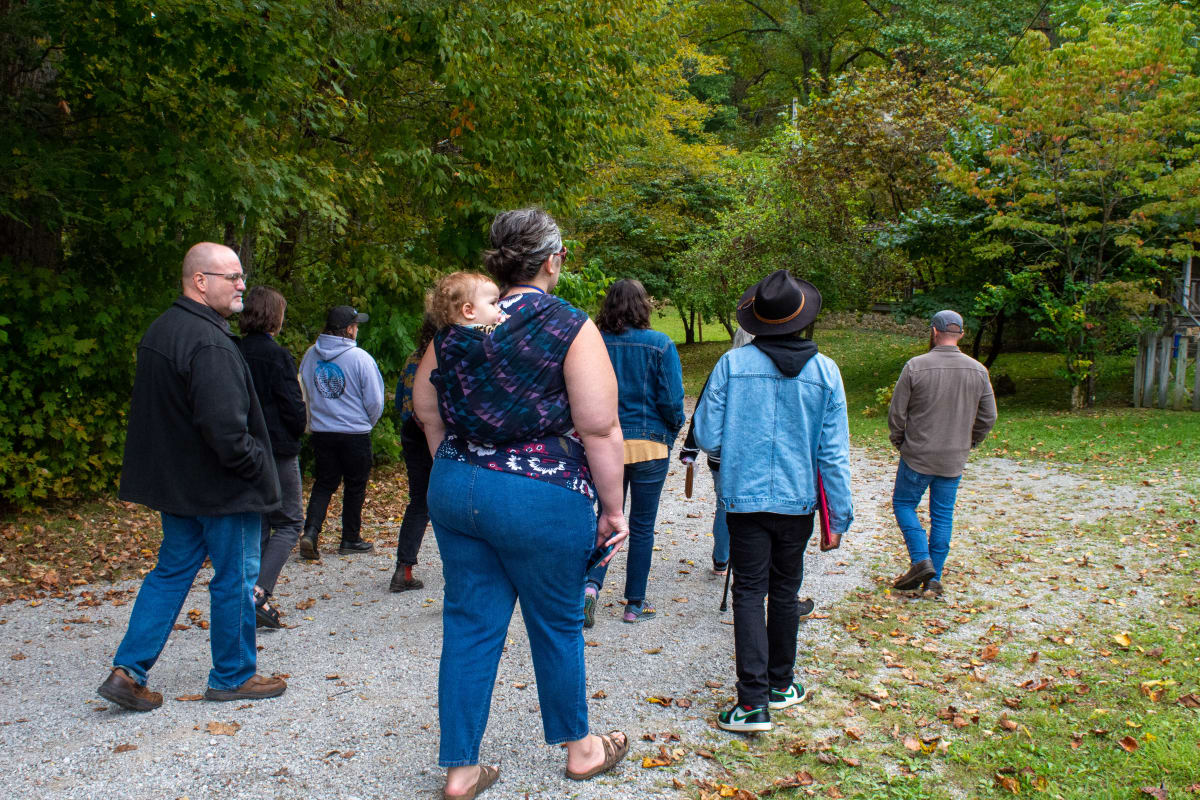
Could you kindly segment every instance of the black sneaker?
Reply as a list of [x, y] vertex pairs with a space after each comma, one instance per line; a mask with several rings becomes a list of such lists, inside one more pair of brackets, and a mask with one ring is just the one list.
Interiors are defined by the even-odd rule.
[[364, 553], [373, 551], [373, 542], [361, 540], [360, 539], [355, 541], [342, 541], [337, 552], [341, 555]]
[[730, 709], [718, 714], [717, 723], [720, 728], [729, 731], [743, 733], [770, 731], [773, 727], [767, 707], [759, 707], [755, 708], [743, 705], [736, 705]]
[[780, 710], [803, 702], [808, 698], [808, 693], [802, 685], [794, 681], [786, 690], [782, 690], [770, 689], [770, 697], [769, 710]]
[[804, 620], [812, 617], [815, 612], [815, 602], [810, 596], [799, 600], [799, 619]]
[[934, 577], [935, 571], [931, 559], [926, 558], [912, 565], [907, 572], [895, 579], [892, 587], [897, 590], [909, 590], [918, 589], [928, 579]]

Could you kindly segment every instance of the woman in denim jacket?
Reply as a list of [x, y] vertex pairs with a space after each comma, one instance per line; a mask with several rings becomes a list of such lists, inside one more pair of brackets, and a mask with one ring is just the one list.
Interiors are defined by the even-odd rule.
[[725, 508], [730, 537], [738, 705], [718, 715], [718, 726], [738, 733], [771, 729], [770, 712], [804, 701], [807, 692], [793, 677], [800, 606], [796, 595], [803, 580], [803, 555], [813, 528], [819, 470], [826, 492], [832, 532], [845, 533], [852, 521], [846, 399], [838, 366], [799, 334], [814, 321], [821, 307], [821, 293], [812, 285], [779, 269], [746, 291], [737, 308], [738, 323], [756, 338], [752, 344], [725, 353], [715, 366], [694, 417], [696, 442], [703, 451], [720, 454], [721, 487], [718, 502]]
[[[670, 449], [684, 421], [684, 394], [680, 360], [674, 343], [665, 334], [650, 329], [651, 302], [640, 280], [624, 279], [610, 285], [597, 320], [619, 384], [619, 417], [624, 437], [624, 491], [630, 505], [629, 519], [629, 545], [626, 568], [624, 623], [636, 623], [653, 617], [656, 611], [645, 602], [654, 541], [654, 530], [661, 491], [668, 471]], [[585, 586], [585, 628], [594, 625], [594, 610], [608, 567], [606, 563], [590, 569]]]

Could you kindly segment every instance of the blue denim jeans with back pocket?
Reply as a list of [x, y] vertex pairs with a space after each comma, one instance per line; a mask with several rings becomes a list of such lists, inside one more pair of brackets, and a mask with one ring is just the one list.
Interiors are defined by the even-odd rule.
[[211, 558], [214, 574], [209, 584], [210, 620], [209, 634], [213, 665], [207, 680], [211, 689], [234, 690], [256, 673], [255, 615], [253, 593], [260, 565], [261, 514], [249, 513], [212, 516], [180, 517], [162, 512], [163, 538], [155, 567], [143, 581], [132, 610], [128, 629], [114, 657], [113, 666], [123, 668], [137, 683], [145, 685], [148, 673], [160, 656], [205, 557]]
[[[944, 563], [949, 553], [957, 489], [962, 476], [948, 477], [929, 475], [915, 471], [900, 458], [893, 491], [893, 512], [904, 537], [912, 565], [931, 558], [935, 571], [934, 578], [940, 582]], [[930, 527], [927, 535], [919, 520], [916, 510], [927, 489], [929, 493]]]
[[[626, 562], [625, 598], [628, 603], [640, 604], [645, 601], [649, 574], [652, 564], [656, 520], [661, 493], [669, 467], [669, 457], [624, 465], [624, 488], [629, 507], [629, 531]], [[587, 574], [587, 581], [602, 588], [609, 565], [595, 567]]]
[[524, 476], [492, 470], [444, 458], [434, 459], [428, 495], [429, 511], [442, 560], [445, 579], [442, 646], [439, 673], [440, 766], [451, 767], [478, 764], [480, 743], [487, 723], [498, 666], [515, 603], [519, 599], [531, 650], [546, 743], [557, 744], [585, 738], [588, 728], [583, 636], [583, 590], [586, 561], [596, 541], [596, 518], [592, 502], [578, 492]]

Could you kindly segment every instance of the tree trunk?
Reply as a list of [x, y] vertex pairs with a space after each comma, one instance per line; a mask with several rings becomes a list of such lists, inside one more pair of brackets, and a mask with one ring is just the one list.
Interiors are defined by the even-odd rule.
[[972, 345], [971, 355], [976, 361], [980, 360], [980, 355], [985, 325], [981, 324], [975, 334]]
[[732, 326], [730, 318], [728, 314], [722, 314], [719, 319], [722, 325], [728, 333], [732, 342], [735, 332], [734, 327]]
[[1006, 316], [1001, 312], [996, 319], [991, 345], [988, 356], [984, 364], [986, 368], [991, 369], [998, 356], [1002, 351], [1002, 338]]
[[[684, 311], [681, 307], [676, 306], [677, 312], [681, 319], [684, 328], [685, 336], [685, 344], [693, 344], [695, 340], [694, 335], [694, 327], [693, 323], [689, 322], [689, 318], [688, 313]], [[694, 311], [691, 311], [692, 317], [694, 320]]]

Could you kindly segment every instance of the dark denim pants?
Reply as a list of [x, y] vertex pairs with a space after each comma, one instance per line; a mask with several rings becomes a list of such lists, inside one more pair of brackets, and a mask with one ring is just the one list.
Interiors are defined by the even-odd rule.
[[409, 498], [400, 527], [396, 558], [397, 567], [416, 565], [424, 534], [430, 519], [427, 501], [428, 488], [433, 461], [429, 451], [426, 437], [414, 418], [410, 417], [403, 425], [401, 431], [401, 443], [408, 483]]
[[275, 460], [280, 483], [282, 500], [280, 508], [263, 516], [261, 534], [261, 564], [258, 583], [267, 593], [273, 592], [278, 577], [300, 536], [304, 521], [302, 501], [302, 488], [298, 456], [282, 457], [277, 456]]
[[[628, 603], [640, 604], [645, 601], [648, 578], [652, 562], [656, 520], [661, 492], [669, 467], [669, 458], [664, 458], [624, 465], [624, 490], [629, 509], [629, 531], [626, 567], [625, 598]], [[609, 565], [595, 567], [587, 574], [587, 581], [602, 588]]]
[[714, 487], [714, 493], [716, 497], [716, 507], [712, 531], [714, 540], [712, 554], [712, 558], [715, 564], [727, 563], [729, 559], [729, 530], [727, 522], [727, 513], [720, 500], [720, 470], [711, 470]]
[[212, 689], [231, 690], [248, 680], [256, 672], [256, 648], [253, 588], [258, 577], [261, 514], [253, 513], [216, 516], [180, 517], [162, 513], [163, 538], [155, 567], [145, 578], [133, 606], [127, 631], [114, 657], [113, 666], [124, 668], [135, 681], [144, 685], [149, 671], [160, 656], [195, 578], [206, 557], [211, 558], [214, 573], [208, 587], [210, 596], [210, 625], [209, 634], [213, 666], [207, 682]]
[[305, 531], [321, 532], [332, 496], [344, 479], [341, 540], [347, 542], [358, 541], [361, 537], [361, 513], [373, 460], [369, 433], [342, 433], [314, 432], [311, 437], [315, 458], [314, 477], [305, 520]]
[[596, 540], [596, 520], [592, 502], [579, 493], [539, 480], [440, 458], [434, 460], [429, 493], [429, 508], [442, 560], [445, 582], [438, 701], [440, 728], [439, 764], [445, 768], [479, 763], [479, 746], [487, 723], [498, 666], [515, 604], [519, 598], [531, 649], [546, 743], [555, 744], [582, 739], [588, 732], [583, 636], [583, 587], [586, 562]]
[[[900, 458], [893, 491], [893, 511], [906, 543], [911, 563], [915, 564], [927, 558], [932, 560], [935, 571], [934, 578], [940, 582], [944, 564], [949, 553], [957, 491], [962, 476], [946, 477], [924, 474], [912, 469]], [[916, 509], [927, 489], [929, 493], [930, 527], [927, 535], [919, 520]]]
[[799, 614], [798, 592], [803, 582], [803, 556], [813, 529], [813, 515], [787, 515], [764, 512], [727, 514], [730, 537], [737, 687], [739, 703], [756, 708], [768, 705], [770, 689], [785, 689], [793, 682]]

